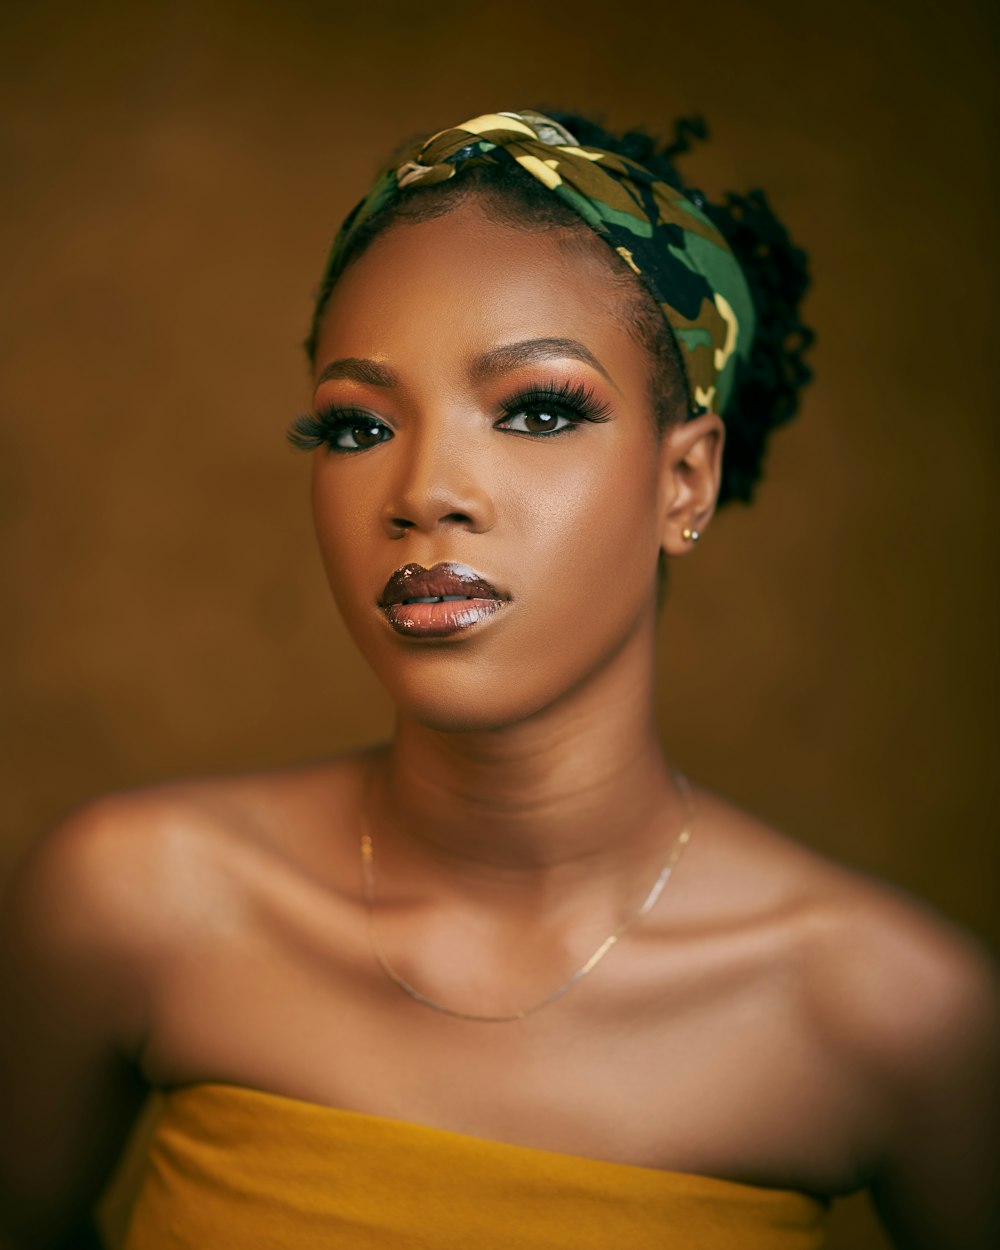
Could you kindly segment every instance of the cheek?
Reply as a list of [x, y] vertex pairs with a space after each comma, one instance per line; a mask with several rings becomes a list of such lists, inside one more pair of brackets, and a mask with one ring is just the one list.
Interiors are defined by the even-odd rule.
[[357, 579], [365, 567], [364, 555], [371, 545], [372, 519], [364, 505], [365, 492], [358, 490], [359, 484], [343, 474], [335, 475], [337, 467], [320, 451], [315, 454], [312, 484], [312, 510], [318, 544], [328, 580], [339, 608], [346, 615], [350, 615], [351, 603], [357, 600]]
[[524, 551], [540, 562], [551, 565], [558, 580], [573, 597], [603, 595], [613, 587], [623, 592], [627, 583], [640, 596], [655, 571], [659, 541], [657, 517], [657, 481], [650, 451], [643, 446], [639, 455], [628, 445], [610, 446], [600, 458], [582, 456], [558, 474], [546, 474], [513, 483], [510, 510]]
[[519, 477], [510, 487], [501, 514], [508, 518], [508, 541], [517, 561], [511, 564], [513, 583], [522, 593], [521, 610], [505, 632], [503, 655], [498, 654], [495, 678], [501, 683], [516, 671], [524, 682], [537, 686], [536, 694], [543, 702], [600, 665], [633, 635], [640, 622], [655, 623], [659, 545], [656, 472], [651, 451], [643, 446], [640, 456], [626, 447], [612, 449], [598, 460], [583, 457], [569, 469], [564, 463], [560, 472]]
[[[545, 707], [599, 671], [634, 640], [650, 636], [655, 626], [659, 529], [656, 520], [656, 480], [647, 458], [610, 457], [596, 464], [591, 462], [538, 482], [520, 481], [512, 486], [508, 509], [510, 543], [516, 554], [512, 583], [522, 592], [518, 610], [494, 648], [484, 648], [475, 673], [477, 703], [499, 724]], [[450, 689], [457, 694], [462, 683], [455, 683]]]

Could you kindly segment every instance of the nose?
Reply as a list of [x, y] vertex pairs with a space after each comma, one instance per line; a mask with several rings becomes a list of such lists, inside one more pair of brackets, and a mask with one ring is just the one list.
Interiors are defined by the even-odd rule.
[[462, 453], [452, 440], [444, 439], [439, 433], [435, 439], [420, 439], [401, 452], [399, 471], [382, 511], [383, 528], [391, 538], [400, 538], [411, 530], [429, 533], [452, 526], [476, 533], [487, 532], [495, 523], [495, 510], [487, 466], [476, 464], [470, 455]]

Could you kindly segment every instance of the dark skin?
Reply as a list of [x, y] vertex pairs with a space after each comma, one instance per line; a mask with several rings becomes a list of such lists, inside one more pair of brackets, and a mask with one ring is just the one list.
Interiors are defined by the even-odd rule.
[[[696, 786], [692, 840], [661, 901], [595, 971], [556, 1003], [521, 1023], [482, 1026], [433, 1012], [409, 999], [382, 976], [367, 944], [359, 858], [359, 831], [369, 827], [377, 841], [380, 936], [400, 970], [433, 998], [468, 1012], [504, 1014], [531, 1005], [564, 981], [649, 890], [684, 820], [684, 805], [656, 737], [653, 704], [658, 555], [687, 556], [686, 527], [706, 531], [718, 488], [723, 425], [712, 413], [657, 434], [650, 419], [649, 362], [610, 310], [621, 297], [596, 239], [590, 258], [553, 230], [539, 235], [495, 224], [471, 201], [444, 217], [391, 228], [340, 279], [323, 322], [317, 364], [317, 401], [369, 413], [365, 449], [315, 453], [314, 496], [318, 536], [332, 588], [356, 643], [397, 703], [397, 730], [390, 744], [296, 771], [182, 784], [99, 801], [45, 840], [19, 874], [4, 925], [5, 1103], [1, 1134], [7, 1244], [20, 1250], [71, 1245], [147, 1088], [219, 1081], [533, 1147], [830, 1196], [869, 1186], [897, 1245], [917, 1250], [992, 1246], [995, 1221], [997, 991], [975, 944], [915, 903], [814, 855]], [[406, 561], [469, 563], [509, 595], [503, 611], [459, 637], [432, 644], [394, 634], [374, 605], [387, 576]], [[541, 434], [545, 421], [501, 410], [517, 391], [567, 383], [589, 389], [609, 416]], [[328, 369], [343, 359], [371, 362], [394, 376], [374, 384], [371, 369]]]

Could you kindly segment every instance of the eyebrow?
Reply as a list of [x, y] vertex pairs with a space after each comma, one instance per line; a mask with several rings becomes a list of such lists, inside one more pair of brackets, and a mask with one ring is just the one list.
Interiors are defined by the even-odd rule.
[[613, 379], [595, 355], [582, 343], [577, 340], [568, 338], [539, 338], [521, 341], [499, 347], [483, 354], [474, 361], [470, 369], [470, 376], [477, 382], [500, 375], [520, 366], [561, 357], [571, 357], [589, 365], [598, 371], [614, 386]]
[[[482, 354], [473, 361], [469, 370], [470, 377], [475, 383], [499, 376], [521, 366], [557, 358], [570, 357], [587, 364], [598, 371], [617, 389], [613, 379], [595, 355], [582, 343], [575, 339], [550, 337], [525, 340], [501, 346]], [[393, 388], [399, 386], [399, 376], [389, 367], [369, 358], [347, 357], [332, 361], [324, 367], [317, 379], [317, 387], [330, 379], [346, 379], [382, 388]]]
[[370, 359], [354, 357], [349, 357], [332, 361], [324, 367], [317, 379], [317, 386], [331, 379], [347, 379], [379, 387], [391, 388], [398, 385], [398, 378], [394, 371], [387, 366]]

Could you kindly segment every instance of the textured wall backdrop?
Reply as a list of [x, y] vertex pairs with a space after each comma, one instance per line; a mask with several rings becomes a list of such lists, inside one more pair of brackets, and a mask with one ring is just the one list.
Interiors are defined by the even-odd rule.
[[[992, 538], [996, 431], [992, 374], [995, 149], [991, 6], [977, 0], [660, 3], [578, 1], [557, 7], [366, 0], [352, 7], [309, 0], [274, 3], [36, 3], [4, 6], [0, 124], [4, 301], [0, 307], [0, 495], [5, 605], [0, 868], [67, 809], [99, 792], [177, 775], [278, 765], [386, 734], [390, 709], [350, 646], [327, 598], [309, 527], [306, 460], [283, 447], [283, 426], [308, 397], [301, 342], [326, 243], [383, 154], [405, 136], [492, 109], [553, 102], [664, 130], [676, 114], [704, 111], [715, 137], [683, 167], [711, 193], [761, 184], [813, 257], [817, 379], [798, 423], [777, 435], [757, 504], [725, 514], [674, 578], [663, 626], [662, 727], [682, 766], [816, 847], [895, 881], [995, 942], [997, 937], [995, 806], [997, 601]], [[838, 1218], [838, 1245], [881, 1246], [857, 1202]]]

